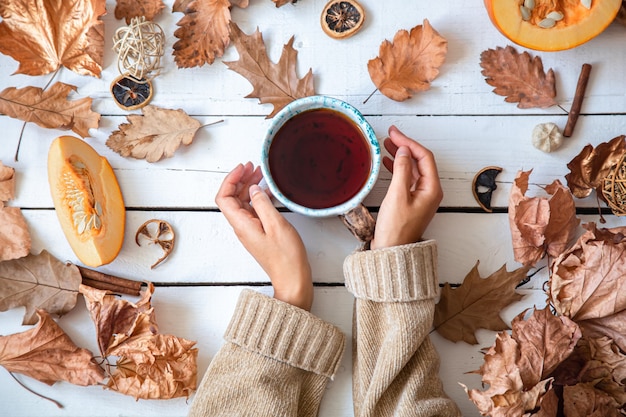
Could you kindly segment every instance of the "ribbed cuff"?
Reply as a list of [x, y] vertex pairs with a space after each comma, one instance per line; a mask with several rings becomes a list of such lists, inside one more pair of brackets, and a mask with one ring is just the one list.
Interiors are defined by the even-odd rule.
[[251, 351], [304, 370], [332, 378], [336, 372], [345, 346], [345, 337], [338, 328], [299, 308], [251, 290], [245, 290], [241, 293], [233, 316], [224, 336], [225, 340]]
[[438, 280], [436, 272], [437, 252], [436, 242], [431, 240], [387, 248], [355, 252], [348, 256], [344, 263], [344, 272], [347, 288], [355, 297], [380, 302], [405, 302], [436, 298], [438, 286]]

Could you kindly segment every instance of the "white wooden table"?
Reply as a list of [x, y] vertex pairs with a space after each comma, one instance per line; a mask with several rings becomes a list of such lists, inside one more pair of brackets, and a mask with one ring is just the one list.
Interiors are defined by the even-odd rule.
[[[493, 93], [481, 74], [480, 54], [483, 50], [512, 44], [491, 25], [481, 0], [398, 1], [360, 0], [368, 13], [365, 25], [356, 36], [339, 42], [324, 35], [318, 19], [326, 0], [303, 0], [277, 9], [270, 0], [253, 0], [247, 9], [233, 8], [232, 19], [248, 34], [260, 28], [272, 60], [277, 61], [283, 46], [294, 35], [299, 77], [312, 67], [317, 93], [341, 98], [362, 110], [381, 140], [392, 123], [434, 151], [446, 195], [440, 210], [425, 236], [439, 240], [439, 282], [459, 283], [478, 260], [484, 277], [506, 264], [509, 270], [519, 267], [513, 258], [506, 210], [510, 185], [518, 170], [533, 168], [531, 183], [544, 186], [558, 178], [565, 184], [566, 165], [587, 143], [598, 144], [626, 132], [625, 27], [614, 23], [599, 37], [573, 50], [554, 53], [530, 53], [541, 56], [545, 68], [554, 68], [557, 75], [557, 98], [565, 109], [571, 105], [580, 67], [585, 62], [594, 65], [581, 115], [574, 134], [557, 153], [545, 154], [531, 146], [530, 134], [536, 123], [552, 121], [564, 128], [566, 117], [558, 108], [521, 110]], [[64, 68], [55, 79], [78, 86], [78, 95], [94, 98], [93, 110], [103, 114], [100, 126], [87, 141], [112, 163], [127, 205], [126, 239], [117, 259], [99, 270], [132, 279], [153, 281], [157, 286], [153, 301], [161, 331], [197, 341], [199, 374], [203, 374], [218, 348], [240, 291], [247, 286], [271, 295], [268, 278], [241, 246], [213, 201], [224, 175], [240, 161], [259, 161], [261, 141], [269, 122], [265, 117], [272, 107], [244, 97], [253, 89], [248, 81], [217, 60], [212, 66], [177, 70], [172, 55], [173, 33], [182, 14], [170, 12], [173, 0], [156, 20], [168, 34], [163, 72], [154, 82], [156, 92], [152, 104], [185, 111], [205, 124], [222, 118], [225, 122], [199, 130], [193, 144], [178, 151], [173, 158], [152, 164], [119, 156], [104, 145], [110, 134], [128, 115], [116, 106], [108, 91], [110, 83], [118, 74], [111, 38], [116, 28], [125, 24], [113, 17], [115, 2], [107, 0], [105, 66], [100, 79], [79, 76]], [[18, 196], [9, 205], [21, 207], [31, 231], [34, 253], [46, 249], [59, 259], [78, 262], [62, 233], [54, 211], [47, 183], [46, 158], [51, 140], [64, 132], [42, 129], [31, 123], [26, 126], [18, 163], [13, 158], [22, 122], [1, 115], [0, 160], [16, 169]], [[24, 391], [3, 368], [0, 372], [0, 414], [7, 416], [185, 416], [190, 403], [182, 399], [163, 401], [140, 401], [97, 387], [78, 387], [63, 382], [50, 387], [25, 377], [19, 378], [33, 389], [63, 403], [63, 410]], [[431, 89], [399, 104], [377, 92], [366, 104], [362, 102], [375, 88], [367, 72], [367, 61], [377, 56], [380, 43], [402, 29], [410, 29], [426, 19], [449, 41], [448, 57]], [[352, 298], [343, 285], [342, 261], [358, 244], [337, 218], [313, 219], [286, 213], [302, 236], [307, 247], [316, 285], [313, 312], [351, 334]], [[466, 417], [479, 416], [458, 382], [480, 388], [480, 377], [466, 374], [482, 365], [481, 348], [493, 344], [494, 332], [478, 331], [479, 346], [448, 342], [435, 333], [431, 335], [442, 357], [441, 375], [448, 393], [456, 400]], [[178, 232], [175, 252], [158, 269], [149, 269], [161, 252], [134, 245], [134, 232], [151, 217], [169, 221]], [[330, 384], [322, 404], [320, 416], [351, 416], [351, 348], [347, 346], [337, 378]], [[477, 171], [490, 164], [503, 167], [493, 199], [494, 214], [481, 211], [472, 195], [472, 179]], [[81, 298], [78, 307], [58, 321], [78, 345], [97, 352], [94, 329]], [[542, 286], [548, 275], [543, 270], [520, 290], [527, 296], [501, 313], [507, 321], [525, 309], [546, 303]], [[7, 56], [0, 56], [0, 87], [45, 86], [50, 76], [34, 77], [12, 75], [18, 64]], [[0, 313], [0, 334], [7, 334], [28, 329], [21, 325], [22, 309]], [[381, 203], [391, 176], [384, 172], [365, 204], [375, 208]], [[577, 201], [583, 221], [597, 221], [594, 198]], [[237, 60], [235, 47], [229, 47], [222, 60]], [[608, 226], [626, 223], [622, 219], [608, 215]], [[539, 194], [539, 188], [532, 185], [529, 195]]]

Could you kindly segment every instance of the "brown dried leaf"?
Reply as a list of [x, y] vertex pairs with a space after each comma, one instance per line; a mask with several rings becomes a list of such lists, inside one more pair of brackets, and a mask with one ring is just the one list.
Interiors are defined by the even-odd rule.
[[117, 0], [114, 14], [116, 19], [125, 19], [126, 24], [129, 24], [132, 18], [144, 16], [149, 21], [153, 21], [156, 16], [159, 15], [165, 6], [162, 0]]
[[45, 311], [39, 310], [37, 314], [39, 318], [37, 326], [30, 330], [21, 333], [5, 336], [0, 336], [0, 364], [9, 371], [24, 374], [47, 384], [51, 385], [58, 381], [64, 381], [83, 386], [99, 384], [104, 378], [104, 372], [101, 367], [93, 362], [93, 354], [85, 349], [78, 348], [72, 341]]
[[563, 387], [563, 397], [564, 415], [567, 417], [617, 417], [622, 415], [618, 410], [618, 405], [612, 397], [605, 393], [597, 389], [591, 384], [575, 384], [577, 385]]
[[15, 172], [14, 168], [4, 165], [0, 160], [0, 207], [2, 207], [1, 203], [13, 199], [15, 196]]
[[197, 131], [201, 127], [201, 123], [187, 115], [182, 109], [174, 110], [161, 108], [147, 104], [142, 110], [142, 115], [131, 114], [126, 117], [129, 123], [119, 124], [119, 130], [113, 132], [106, 142], [107, 146], [124, 157], [130, 156], [139, 159], [145, 159], [149, 162], [156, 162], [164, 158], [172, 157], [180, 145], [190, 145]]
[[104, 24], [99, 18], [106, 13], [106, 0], [74, 0], [70, 2], [62, 0], [13, 0], [0, 2], [0, 16], [4, 19], [0, 23], [0, 52], [12, 57], [20, 63], [17, 73], [31, 75], [45, 75], [63, 66], [79, 74], [99, 77], [102, 69], [104, 48]]
[[296, 0], [272, 0], [276, 5], [276, 7], [280, 7], [286, 4], [294, 4], [298, 1]]
[[504, 48], [498, 46], [495, 50], [489, 49], [481, 53], [481, 61], [482, 73], [486, 78], [486, 82], [494, 88], [493, 93], [506, 97], [505, 101], [511, 103], [518, 103], [517, 107], [523, 109], [536, 107], [547, 108], [558, 104], [555, 99], [556, 95], [555, 77], [552, 68], [545, 74], [541, 59], [537, 57], [532, 58], [528, 52], [518, 53], [511, 45]]
[[68, 100], [67, 96], [77, 87], [61, 82], [57, 82], [45, 91], [37, 87], [27, 87], [19, 89], [10, 87], [0, 92], [0, 112], [14, 118], [27, 122], [33, 122], [44, 128], [71, 130], [84, 138], [89, 136], [89, 129], [99, 127], [100, 114], [91, 111], [92, 98], [87, 97], [76, 100]]
[[531, 266], [537, 263], [546, 253], [555, 258], [564, 251], [575, 235], [580, 220], [576, 216], [575, 204], [569, 191], [556, 180], [544, 189], [552, 197], [525, 197], [531, 171], [519, 171], [512, 187], [509, 199], [509, 221], [515, 260], [527, 266]]
[[32, 242], [27, 223], [21, 211], [18, 207], [5, 207], [0, 200], [0, 261], [7, 261], [21, 258], [27, 256], [30, 252]]
[[22, 324], [35, 324], [37, 320], [37, 310], [44, 310], [49, 313], [61, 315], [70, 311], [75, 305], [81, 278], [80, 273], [75, 265], [62, 263], [44, 250], [38, 255], [31, 254], [23, 258], [0, 262], [0, 311], [6, 311], [11, 308], [22, 306], [26, 307], [26, 312]]
[[439, 67], [444, 63], [447, 52], [447, 40], [439, 35], [437, 31], [433, 29], [428, 20], [424, 19], [423, 25], [418, 25], [409, 31], [403, 30], [397, 31], [392, 43], [386, 40], [380, 45], [378, 57], [368, 62], [368, 69], [371, 79], [382, 94], [396, 101], [403, 101], [412, 97], [412, 94], [430, 89], [430, 83], [439, 75]]
[[[570, 161], [567, 165], [571, 172], [566, 175], [567, 184], [573, 195], [578, 198], [584, 198], [590, 195], [593, 189], [600, 190], [602, 186], [602, 182], [609, 172], [611, 167], [615, 165], [626, 151], [626, 136], [622, 135], [612, 139], [608, 142], [604, 142], [595, 147], [589, 144], [585, 146], [579, 154]], [[597, 192], [599, 197], [602, 197], [602, 192]]]
[[230, 41], [229, 34], [229, 23], [231, 18], [230, 9], [231, 3], [227, 0], [194, 0], [187, 2], [176, 2], [173, 11], [181, 11], [186, 14], [176, 24], [180, 27], [173, 33], [179, 40], [173, 44], [175, 62], [179, 68], [187, 68], [212, 64], [217, 57], [221, 57]]
[[462, 340], [471, 344], [477, 344], [478, 342], [474, 334], [477, 329], [482, 328], [498, 331], [509, 328], [499, 315], [500, 310], [512, 303], [521, 300], [523, 296], [515, 292], [516, 286], [525, 279], [528, 268], [523, 267], [511, 272], [507, 272], [504, 264], [500, 269], [484, 279], [478, 274], [478, 261], [465, 278], [461, 286], [455, 289], [446, 283], [442, 290], [440, 300], [435, 307], [434, 328], [444, 337], [454, 342]]
[[228, 67], [243, 76], [253, 85], [254, 89], [246, 98], [258, 98], [261, 103], [271, 103], [274, 107], [273, 112], [266, 118], [271, 118], [280, 110], [295, 99], [315, 95], [313, 74], [311, 68], [302, 79], [298, 79], [296, 72], [297, 52], [293, 47], [294, 37], [285, 45], [278, 63], [274, 64], [269, 59], [261, 32], [257, 30], [251, 35], [246, 35], [235, 23], [231, 22], [231, 38], [239, 54], [239, 61], [224, 62]]

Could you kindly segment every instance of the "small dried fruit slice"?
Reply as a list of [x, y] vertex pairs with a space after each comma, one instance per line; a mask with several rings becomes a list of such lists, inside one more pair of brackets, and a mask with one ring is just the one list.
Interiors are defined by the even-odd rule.
[[123, 243], [125, 220], [125, 206], [116, 177], [107, 159], [99, 155], [92, 147], [82, 140], [71, 136], [61, 136], [54, 140], [48, 153], [48, 178], [53, 201], [60, 224], [71, 247], [81, 262], [88, 266], [95, 267], [111, 262], [118, 254]]
[[150, 102], [153, 96], [153, 88], [152, 83], [148, 80], [143, 80], [139, 81], [128, 75], [124, 74], [116, 78], [111, 85], [111, 92], [115, 102], [120, 108], [128, 111], [142, 108]]
[[326, 5], [323, 10], [321, 17], [321, 25], [324, 32], [328, 35], [334, 38], [340, 39], [349, 37], [353, 35], [362, 27], [365, 17], [365, 13], [363, 8], [357, 1], [353, 0], [344, 1], [338, 0], [331, 0]]

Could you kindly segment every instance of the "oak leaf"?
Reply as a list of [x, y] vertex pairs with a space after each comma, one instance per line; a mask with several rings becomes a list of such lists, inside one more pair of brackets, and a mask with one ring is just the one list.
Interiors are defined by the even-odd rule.
[[486, 83], [494, 87], [493, 93], [506, 97], [505, 101], [511, 103], [518, 103], [517, 107], [521, 109], [538, 107], [545, 108], [557, 105], [555, 76], [551, 68], [545, 74], [540, 57], [532, 57], [528, 52], [518, 53], [511, 45], [504, 48], [489, 49], [481, 53], [481, 61], [482, 73], [486, 78]]
[[423, 25], [418, 25], [409, 31], [403, 30], [398, 31], [394, 37], [393, 42], [386, 40], [380, 45], [378, 57], [368, 61], [368, 69], [371, 79], [382, 94], [396, 101], [403, 101], [412, 97], [412, 94], [430, 89], [430, 83], [439, 75], [439, 67], [444, 63], [447, 52], [447, 40], [441, 36], [433, 29], [428, 20], [424, 19]]
[[[626, 136], [622, 135], [612, 139], [608, 142], [603, 142], [594, 148], [591, 144], [586, 145], [577, 156], [572, 159], [567, 165], [571, 172], [565, 176], [569, 188], [574, 196], [578, 198], [584, 198], [590, 195], [593, 189], [601, 190], [603, 180], [608, 175], [611, 168], [616, 165], [621, 157], [626, 151]], [[598, 197], [602, 197], [602, 192], [597, 192]]]
[[0, 311], [6, 311], [12, 308], [22, 306], [27, 309], [22, 323], [28, 325], [37, 323], [37, 310], [44, 310], [49, 313], [61, 315], [68, 312], [75, 306], [79, 287], [81, 283], [81, 274], [75, 265], [62, 263], [44, 250], [38, 255], [31, 254], [22, 258], [8, 261], [0, 262]]
[[108, 147], [125, 157], [129, 156], [139, 159], [145, 159], [149, 162], [156, 162], [164, 158], [172, 157], [180, 145], [190, 145], [197, 131], [201, 127], [201, 123], [187, 115], [182, 109], [174, 110], [148, 105], [142, 108], [142, 115], [131, 114], [126, 117], [129, 123], [119, 124], [119, 130], [113, 131], [106, 143]]
[[118, 358], [115, 370], [105, 385], [111, 389], [136, 398], [151, 399], [164, 399], [187, 396], [196, 388], [197, 376], [197, 348], [194, 348], [195, 342], [171, 335], [159, 334], [153, 308], [150, 302], [155, 287], [150, 283], [136, 304], [116, 297], [105, 291], [81, 285], [80, 290], [84, 296], [96, 329], [99, 347], [103, 356]]
[[476, 329], [483, 328], [497, 331], [509, 328], [499, 315], [500, 310], [512, 303], [521, 300], [523, 296], [515, 292], [516, 286], [525, 279], [529, 268], [523, 267], [507, 273], [505, 265], [485, 279], [478, 274], [478, 261], [459, 287], [454, 290], [447, 282], [442, 288], [440, 300], [435, 306], [434, 327], [442, 336], [454, 342], [462, 340], [471, 344], [478, 344], [475, 334]]
[[92, 99], [88, 97], [75, 100], [67, 100], [68, 95], [77, 88], [61, 82], [57, 82], [46, 90], [31, 86], [18, 89], [11, 86], [0, 93], [0, 112], [14, 118], [27, 122], [33, 122], [44, 128], [71, 130], [84, 138], [89, 136], [89, 128], [98, 128], [100, 117], [98, 113], [91, 111]]
[[16, 207], [7, 207], [3, 203], [15, 197], [15, 182], [14, 169], [4, 165], [0, 162], [0, 262], [23, 257], [29, 254], [31, 247], [31, 239], [27, 224], [20, 209]]
[[21, 333], [5, 336], [0, 336], [0, 364], [9, 371], [26, 375], [45, 383], [51, 385], [58, 381], [64, 381], [83, 386], [98, 384], [104, 380], [104, 371], [100, 366], [93, 362], [93, 355], [90, 351], [77, 347], [67, 335], [45, 311], [41, 310], [36, 313], [39, 319], [34, 328]]
[[116, 19], [125, 19], [126, 24], [130, 23], [132, 18], [144, 16], [146, 20], [153, 21], [156, 16], [159, 15], [165, 6], [162, 0], [117, 0], [114, 13]]
[[99, 77], [102, 69], [104, 49], [104, 23], [99, 18], [106, 13], [106, 0], [75, 0], [71, 1], [59, 0], [13, 0], [0, 2], [0, 16], [4, 19], [0, 23], [0, 52], [10, 56], [20, 63], [17, 73], [36, 76], [47, 74], [63, 66], [79, 74]]
[[580, 221], [576, 216], [576, 209], [571, 193], [556, 180], [544, 188], [551, 197], [526, 197], [531, 171], [519, 171], [514, 181], [509, 198], [509, 210], [508, 214], [515, 260], [527, 266], [535, 265], [546, 253], [553, 257], [560, 255], [568, 246], [570, 242], [574, 237]]
[[274, 107], [272, 113], [266, 117], [271, 118], [284, 107], [295, 99], [311, 96], [315, 94], [313, 74], [311, 68], [303, 78], [299, 79], [296, 73], [297, 51], [293, 48], [294, 36], [284, 46], [278, 63], [272, 63], [269, 59], [262, 35], [257, 29], [252, 35], [246, 35], [235, 23], [231, 22], [230, 27], [232, 40], [239, 54], [239, 61], [224, 62], [229, 68], [243, 76], [253, 85], [254, 89], [246, 98], [258, 98], [261, 103], [271, 103]]

